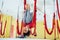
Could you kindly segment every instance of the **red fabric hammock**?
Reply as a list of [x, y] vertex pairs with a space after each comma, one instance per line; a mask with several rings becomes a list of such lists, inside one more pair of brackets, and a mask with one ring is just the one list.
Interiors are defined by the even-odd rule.
[[[17, 19], [17, 31], [18, 35], [20, 35], [22, 31], [22, 27], [24, 26], [23, 21], [21, 23], [21, 30], [19, 32], [19, 19]], [[24, 11], [25, 9], [26, 0], [24, 0]]]
[[46, 14], [44, 14], [44, 23], [45, 29], [49, 35], [51, 35], [53, 31], [55, 23], [55, 12], [53, 18], [52, 29], [50, 33], [48, 30], [46, 20]]
[[[58, 0], [56, 0], [56, 5], [58, 13], [59, 19], [60, 20], [59, 8], [58, 4]], [[60, 27], [59, 29], [58, 18], [57, 21], [57, 28], [60, 34]]]
[[[34, 27], [34, 33], [32, 34], [36, 34], [36, 0], [34, 0], [34, 14], [32, 22], [29, 24], [30, 28]], [[22, 20], [21, 25], [21, 31], [19, 33], [19, 23], [18, 22], [19, 22], [17, 18], [17, 31], [17, 32], [19, 36], [22, 32], [22, 27], [26, 26], [25, 25]], [[25, 11], [26, 0], [24, 0], [24, 9]]]

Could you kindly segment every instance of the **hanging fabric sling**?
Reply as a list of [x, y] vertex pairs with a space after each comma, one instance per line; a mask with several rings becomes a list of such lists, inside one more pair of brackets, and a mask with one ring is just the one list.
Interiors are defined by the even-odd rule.
[[[19, 30], [19, 12], [17, 15], [17, 32], [19, 36], [22, 32], [22, 28], [24, 25], [23, 20], [21, 23], [21, 30]], [[24, 0], [24, 9], [25, 11], [26, 0]]]
[[[45, 28], [45, 30], [47, 31], [48, 34], [51, 35], [53, 31], [54, 28], [54, 25], [55, 25], [55, 13], [53, 14], [53, 23], [52, 23], [52, 30], [49, 32], [47, 27], [47, 23], [46, 23], [46, 13], [45, 13], [45, 9], [44, 9], [44, 28]], [[44, 3], [45, 4], [45, 3]], [[45, 8], [45, 7], [44, 8]]]

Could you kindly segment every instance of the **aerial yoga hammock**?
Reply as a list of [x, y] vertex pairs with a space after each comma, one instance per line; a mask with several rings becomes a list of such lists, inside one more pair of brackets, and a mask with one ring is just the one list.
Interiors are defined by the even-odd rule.
[[[34, 0], [34, 13], [33, 18], [31, 23], [29, 24], [30, 28], [34, 27], [34, 30], [33, 35], [37, 36], [36, 35], [36, 1], [38, 0]], [[22, 33], [22, 29], [25, 25], [23, 21], [22, 19], [21, 26], [21, 31], [19, 31], [19, 23], [18, 22], [19, 22], [17, 18], [17, 32], [19, 35]], [[27, 0], [24, 0], [24, 10], [27, 10], [25, 9], [26, 1]]]
[[[45, 0], [44, 1], [44, 38], [46, 38], [46, 31], [50, 36], [52, 34], [55, 27], [54, 28], [55, 22], [55, 11], [53, 15], [52, 25], [52, 29], [49, 33], [47, 26], [47, 22], [46, 24], [47, 20], [46, 22], [46, 16], [45, 5]], [[56, 31], [55, 30], [55, 32], [56, 32]]]
[[[2, 28], [3, 26], [2, 26], [3, 24], [2, 24], [3, 22], [2, 22], [3, 15], [2, 12], [0, 12], [1, 13], [0, 15], [0, 35], [2, 35], [3, 36], [5, 34], [5, 31], [6, 31], [6, 24], [7, 24], [7, 20], [5, 21], [5, 23], [4, 23], [4, 31], [3, 28]], [[1, 9], [2, 9], [3, 6], [3, 1], [2, 1], [2, 6], [1, 6]], [[1, 11], [1, 10], [0, 10]], [[3, 30], [3, 31], [2, 31]]]

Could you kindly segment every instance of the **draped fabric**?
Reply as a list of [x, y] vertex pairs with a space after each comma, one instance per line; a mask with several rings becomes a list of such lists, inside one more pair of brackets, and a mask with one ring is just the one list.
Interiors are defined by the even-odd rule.
[[54, 27], [55, 23], [55, 14], [54, 12], [53, 18], [52, 29], [50, 32], [48, 30], [46, 20], [46, 14], [44, 14], [44, 26], [46, 27], [44, 27], [48, 34], [51, 35], [53, 32]]
[[5, 21], [4, 30], [2, 32], [2, 22], [0, 22], [0, 26], [1, 30], [0, 28], [0, 34], [3, 35], [5, 34], [6, 28], [7, 20]]

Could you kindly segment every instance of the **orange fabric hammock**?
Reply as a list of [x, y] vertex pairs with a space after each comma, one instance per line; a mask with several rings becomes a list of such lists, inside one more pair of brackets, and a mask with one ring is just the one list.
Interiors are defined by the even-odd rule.
[[3, 33], [2, 30], [2, 22], [0, 22], [1, 24], [0, 28], [1, 26], [0, 33], [2, 35], [6, 34], [5, 33], [7, 21], [6, 19], [5, 23]]

